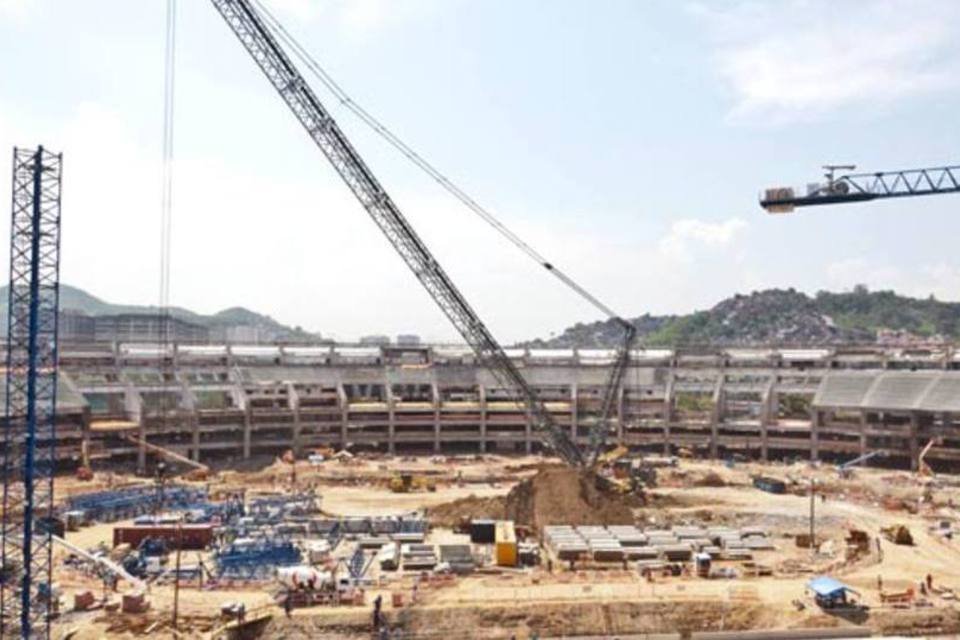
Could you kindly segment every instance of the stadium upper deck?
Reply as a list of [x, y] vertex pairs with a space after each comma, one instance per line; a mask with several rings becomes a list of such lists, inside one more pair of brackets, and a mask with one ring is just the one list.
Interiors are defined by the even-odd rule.
[[[84, 439], [94, 460], [147, 462], [147, 452], [123, 437], [126, 432], [202, 460], [274, 455], [291, 448], [300, 453], [319, 446], [365, 448], [393, 452], [526, 452], [540, 449], [543, 443], [527, 422], [526, 412], [476, 362], [470, 350], [458, 346], [374, 347], [336, 346], [173, 345], [163, 351], [155, 345], [68, 345], [62, 348], [58, 446], [61, 461], [79, 460]], [[619, 399], [611, 439], [635, 447], [667, 452], [683, 449], [704, 456], [725, 457], [735, 453], [767, 459], [789, 457], [844, 459], [875, 449], [886, 451], [889, 464], [916, 465], [917, 453], [930, 438], [942, 438], [926, 459], [935, 466], [952, 466], [960, 457], [960, 427], [953, 418], [960, 382], [960, 355], [951, 348], [899, 349], [876, 347], [636, 350]], [[558, 422], [584, 443], [588, 419], [597, 408], [613, 350], [508, 350]]]

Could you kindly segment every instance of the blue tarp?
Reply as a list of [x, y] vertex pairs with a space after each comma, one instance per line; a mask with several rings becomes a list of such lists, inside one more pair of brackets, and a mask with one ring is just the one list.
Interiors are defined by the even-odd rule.
[[856, 593], [852, 588], [829, 576], [819, 576], [810, 580], [807, 584], [807, 588], [814, 592], [817, 596], [827, 598], [836, 598], [848, 591]]

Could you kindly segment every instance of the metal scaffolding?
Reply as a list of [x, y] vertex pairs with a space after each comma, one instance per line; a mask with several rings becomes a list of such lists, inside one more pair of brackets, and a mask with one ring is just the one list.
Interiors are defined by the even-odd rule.
[[62, 155], [51, 153], [41, 146], [36, 149], [13, 149], [12, 218], [8, 312], [6, 392], [3, 465], [2, 568], [0, 575], [0, 637], [47, 638], [50, 634], [52, 535], [53, 477], [55, 466], [55, 424], [58, 362], [57, 357], [57, 322], [59, 302], [60, 215]]

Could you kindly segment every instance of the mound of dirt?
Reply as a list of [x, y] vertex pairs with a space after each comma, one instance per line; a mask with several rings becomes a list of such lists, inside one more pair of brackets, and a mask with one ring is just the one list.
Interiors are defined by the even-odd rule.
[[714, 471], [709, 471], [703, 476], [693, 481], [693, 485], [699, 487], [723, 487], [727, 486], [727, 482], [719, 474]]
[[478, 519], [506, 519], [505, 504], [505, 496], [487, 497], [479, 497], [472, 495], [429, 508], [427, 513], [432, 525], [451, 528], [455, 527], [461, 519], [473, 520]]
[[554, 524], [589, 525], [634, 524], [633, 507], [640, 506], [638, 499], [632, 496], [613, 494], [602, 491], [596, 486], [596, 477], [576, 469], [558, 466], [554, 467], [544, 467], [534, 476], [518, 484], [506, 496], [506, 509], [507, 517], [521, 523], [530, 525], [538, 529], [546, 525]]
[[639, 497], [609, 493], [599, 489], [592, 474], [564, 466], [542, 466], [538, 473], [514, 486], [505, 497], [487, 498], [468, 497], [433, 508], [429, 513], [432, 523], [443, 526], [452, 526], [461, 518], [480, 518], [509, 519], [538, 529], [551, 524], [591, 525], [634, 524], [633, 508], [641, 505]]

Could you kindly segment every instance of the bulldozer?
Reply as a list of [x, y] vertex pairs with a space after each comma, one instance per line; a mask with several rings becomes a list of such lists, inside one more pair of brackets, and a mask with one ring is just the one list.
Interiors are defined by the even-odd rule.
[[389, 482], [389, 487], [392, 492], [399, 493], [408, 493], [421, 491], [436, 492], [436, 485], [434, 481], [424, 476], [416, 475], [408, 473], [399, 473], [392, 476]]

